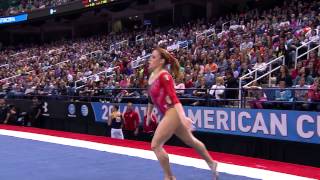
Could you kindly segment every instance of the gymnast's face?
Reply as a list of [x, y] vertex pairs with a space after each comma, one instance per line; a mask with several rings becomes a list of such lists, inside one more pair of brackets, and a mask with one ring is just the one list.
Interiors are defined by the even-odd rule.
[[156, 68], [161, 67], [162, 67], [164, 63], [164, 59], [161, 58], [160, 52], [159, 52], [156, 50], [154, 50], [151, 55], [149, 61], [149, 70], [154, 71]]

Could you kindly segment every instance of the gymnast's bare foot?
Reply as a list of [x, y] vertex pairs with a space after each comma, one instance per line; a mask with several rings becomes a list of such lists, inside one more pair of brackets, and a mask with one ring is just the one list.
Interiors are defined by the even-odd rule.
[[163, 180], [176, 180], [175, 176], [171, 176], [169, 177], [165, 177], [165, 179]]
[[210, 165], [210, 168], [213, 174], [213, 180], [218, 180], [219, 174], [217, 170], [218, 163], [216, 161], [212, 161], [214, 162]]

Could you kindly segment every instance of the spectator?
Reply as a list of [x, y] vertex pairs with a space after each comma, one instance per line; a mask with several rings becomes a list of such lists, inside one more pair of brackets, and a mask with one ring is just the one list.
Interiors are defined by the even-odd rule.
[[276, 84], [279, 85], [280, 81], [285, 81], [285, 82], [288, 87], [292, 87], [293, 84], [291, 76], [289, 75], [289, 71], [286, 65], [281, 65], [280, 68], [280, 74], [281, 75], [277, 76], [277, 80]]
[[314, 84], [313, 83], [313, 78], [308, 74], [310, 73], [306, 72], [308, 70], [304, 67], [302, 67], [299, 72], [299, 74], [295, 80], [294, 83], [294, 85], [297, 85], [301, 78], [304, 78], [305, 79], [305, 83], [308, 85]]
[[[304, 62], [304, 66], [307, 67], [309, 67], [307, 66], [311, 63], [315, 66], [313, 66], [315, 69], [316, 72], [320, 66], [320, 62], [319, 58], [316, 53], [316, 51], [312, 51], [311, 53], [310, 51], [310, 56], [308, 60]], [[299, 62], [301, 62], [300, 60]]]
[[214, 80], [215, 76], [210, 70], [209, 68], [205, 68], [205, 72], [204, 77], [206, 86], [209, 87], [213, 85], [214, 84]]
[[239, 71], [238, 71], [236, 63], [233, 62], [230, 67], [232, 72], [233, 72], [234, 79], [235, 77], [237, 79], [239, 76]]
[[310, 88], [308, 91], [308, 102], [312, 103], [308, 105], [308, 109], [314, 109], [318, 111], [320, 111], [320, 102], [319, 104], [320, 100], [320, 80], [318, 77], [314, 82], [314, 83]]
[[253, 46], [253, 42], [251, 41], [250, 40], [248, 36], [246, 36], [244, 37], [244, 41], [240, 46], [240, 51], [246, 51], [252, 48]]
[[295, 70], [294, 68], [291, 72], [291, 76], [293, 80], [297, 80], [296, 79], [299, 74], [300, 69], [304, 66], [303, 65], [302, 61], [298, 61], [300, 62], [297, 62], [297, 66]]
[[296, 89], [294, 93], [295, 95], [295, 100], [299, 102], [296, 103], [298, 109], [305, 109], [307, 106], [307, 104], [303, 102], [306, 102], [308, 97], [308, 92], [309, 86], [307, 85], [305, 85], [305, 78], [303, 77], [302, 76], [299, 80], [299, 84], [295, 86]]
[[313, 79], [315, 79], [319, 77], [320, 77], [320, 68], [319, 68], [316, 73], [316, 78]]
[[276, 90], [275, 93], [275, 99], [278, 101], [291, 101], [292, 95], [291, 90], [285, 88], [287, 88], [286, 83], [286, 81], [280, 81], [279, 84], [279, 90]]
[[202, 102], [204, 102], [202, 101], [206, 99], [203, 99], [207, 97], [207, 91], [208, 87], [206, 87], [205, 80], [202, 76], [199, 80], [200, 82], [198, 86], [196, 87], [197, 89], [193, 91], [193, 95], [198, 98], [202, 98], [200, 99], [199, 99], [191, 105], [195, 106], [203, 104]]
[[227, 70], [226, 75], [225, 86], [227, 90], [225, 92], [225, 97], [228, 99], [237, 99], [238, 97], [238, 90], [235, 88], [239, 88], [239, 85], [236, 79], [234, 78], [233, 73], [234, 72], [228, 71]]
[[128, 87], [130, 83], [130, 80], [129, 79], [125, 74], [120, 82], [120, 88], [124, 89], [128, 88]]
[[209, 70], [211, 73], [216, 73], [218, 70], [218, 65], [217, 64], [213, 62], [212, 58], [210, 57], [208, 61], [208, 64], [206, 64], [205, 69]]
[[265, 93], [263, 91], [261, 85], [260, 87], [257, 81], [254, 81], [252, 86], [250, 86], [248, 87], [248, 91], [251, 96], [254, 99], [249, 101], [250, 107], [250, 108], [257, 109], [263, 109], [263, 103], [267, 101], [267, 97]]
[[100, 81], [98, 85], [99, 86], [96, 86], [93, 93], [95, 97], [101, 98], [104, 94], [104, 82]]
[[276, 57], [278, 57], [286, 55], [286, 47], [284, 43], [275, 48], [274, 53]]
[[224, 73], [228, 67], [229, 66], [228, 63], [226, 56], [226, 55], [223, 51], [219, 53], [219, 56], [217, 62], [217, 66], [219, 67], [218, 72], [221, 74], [219, 75], [223, 75], [220, 73]]
[[319, 40], [319, 35], [317, 35], [317, 31], [315, 29], [313, 30], [312, 30], [308, 38], [308, 41], [313, 41], [315, 42], [311, 45], [314, 45], [310, 47], [316, 46], [316, 41]]
[[104, 90], [104, 93], [107, 95], [112, 96], [113, 89], [115, 88], [113, 84], [112, 80], [108, 80], [107, 84]]
[[124, 122], [124, 133], [125, 137], [130, 139], [135, 137], [138, 136], [139, 130], [139, 122], [140, 122], [138, 113], [134, 111], [134, 108], [132, 103], [130, 101], [127, 105], [127, 109], [123, 116]]
[[188, 74], [187, 73], [185, 80], [185, 88], [189, 89], [187, 88], [193, 88], [194, 86], [193, 79], [192, 81], [192, 76]]
[[[79, 92], [80, 96], [83, 96], [90, 97], [94, 95], [94, 90], [92, 90], [88, 87], [90, 86], [85, 86], [84, 89]], [[63, 89], [63, 87], [60, 88]]]
[[218, 100], [223, 99], [224, 99], [224, 94], [225, 88], [224, 83], [225, 85], [223, 77], [217, 77], [216, 80], [216, 84], [212, 86], [209, 92], [209, 94], [213, 97]]
[[131, 64], [132, 63], [128, 63], [126, 68], [125, 69], [125, 73], [127, 76], [131, 76], [133, 74], [133, 70]]
[[[248, 64], [245, 62], [244, 61], [241, 65], [240, 71], [239, 73], [239, 77], [245, 76], [246, 75], [251, 72], [248, 67]], [[240, 85], [245, 85], [251, 81], [252, 80], [253, 80], [252, 74], [250, 75], [249, 75], [245, 77], [242, 79], [242, 84]]]
[[205, 97], [207, 92], [207, 87], [205, 81], [205, 80], [202, 76], [199, 80], [200, 82], [198, 86], [194, 88], [197, 88], [197, 90], [194, 90], [193, 95], [199, 97]]
[[[293, 38], [288, 40], [286, 45], [287, 47], [287, 52], [288, 52], [286, 60], [286, 64], [290, 69], [295, 62], [294, 61], [296, 54], [296, 49], [302, 45], [301, 41], [300, 43], [297, 37], [295, 36], [293, 36]], [[299, 51], [301, 52], [301, 50], [304, 51], [306, 50], [303, 48]], [[302, 54], [302, 53], [298, 53], [301, 54]]]
[[258, 53], [257, 62], [252, 69], [255, 70], [257, 70], [257, 75], [260, 76], [264, 74], [266, 72], [267, 66], [263, 59], [263, 57], [259, 54]]
[[312, 78], [312, 83], [314, 79], [315, 78], [317, 77], [317, 73], [316, 68], [313, 62], [309, 63], [305, 70], [309, 76], [310, 77]]
[[181, 76], [179, 77], [178, 77], [176, 81], [178, 85], [175, 86], [176, 92], [177, 94], [181, 96], [182, 95], [184, 95], [185, 89], [185, 84], [183, 82], [183, 77]]

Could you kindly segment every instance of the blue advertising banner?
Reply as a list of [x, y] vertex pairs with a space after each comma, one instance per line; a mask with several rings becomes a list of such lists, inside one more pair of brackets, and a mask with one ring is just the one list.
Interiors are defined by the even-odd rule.
[[14, 16], [2, 17], [0, 19], [0, 24], [6, 24], [19, 22], [26, 21], [28, 18], [28, 14], [22, 14]]
[[[294, 111], [266, 110], [243, 109], [229, 108], [197, 107], [192, 107], [186, 106], [185, 109], [187, 116], [193, 119], [197, 131], [247, 136], [283, 140], [320, 144], [320, 112]], [[111, 111], [112, 106], [111, 104], [97, 103], [92, 103], [96, 121], [99, 122], [106, 122]], [[135, 110], [140, 116], [140, 121], [146, 113], [146, 105], [135, 105]], [[154, 113], [159, 120], [161, 118], [161, 114], [155, 108]], [[123, 112], [127, 109], [125, 104], [120, 104], [120, 111]]]

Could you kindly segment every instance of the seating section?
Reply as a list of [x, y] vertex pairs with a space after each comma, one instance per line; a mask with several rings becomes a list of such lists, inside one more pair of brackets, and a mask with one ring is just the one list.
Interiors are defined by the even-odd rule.
[[[111, 34], [75, 40], [65, 40], [40, 46], [26, 46], [22, 48], [8, 48], [1, 51], [0, 56], [0, 74], [1, 90], [7, 94], [14, 95], [58, 95], [90, 97], [92, 101], [111, 99], [120, 101], [126, 98], [147, 97], [146, 90], [135, 90], [131, 88], [146, 88], [149, 73], [146, 63], [153, 48], [158, 46], [169, 49], [180, 62], [183, 76], [176, 78], [176, 88], [181, 90], [179, 96], [184, 97], [187, 103], [198, 105], [208, 103], [208, 99], [213, 100], [209, 103], [216, 106], [237, 105], [240, 92], [243, 98], [248, 98], [245, 104], [255, 108], [270, 108], [265, 100], [278, 102], [277, 108], [297, 108], [302, 109], [319, 108], [316, 102], [320, 101], [320, 86], [319, 81], [320, 75], [319, 42], [320, 9], [318, 1], [289, 1], [278, 7], [263, 11], [255, 9], [239, 14], [234, 14], [223, 17], [214, 22], [208, 22], [201, 20], [190, 22], [163, 32], [159, 29], [148, 29], [127, 33]], [[17, 10], [39, 8], [43, 6], [52, 5], [53, 1], [36, 1], [31, 5], [23, 1], [10, 1], [7, 11], [14, 6]], [[272, 64], [271, 68], [282, 67], [274, 72], [269, 84], [268, 76], [255, 81], [255, 79], [271, 71], [267, 63], [281, 56], [285, 57], [285, 65], [281, 61]], [[232, 88], [239, 88], [239, 78], [251, 72], [257, 70], [257, 76], [251, 75], [242, 80], [241, 86], [251, 83], [240, 91]], [[55, 1], [55, 6], [69, 1]], [[269, 89], [261, 90], [266, 85]], [[296, 105], [289, 104], [294, 101]]]

